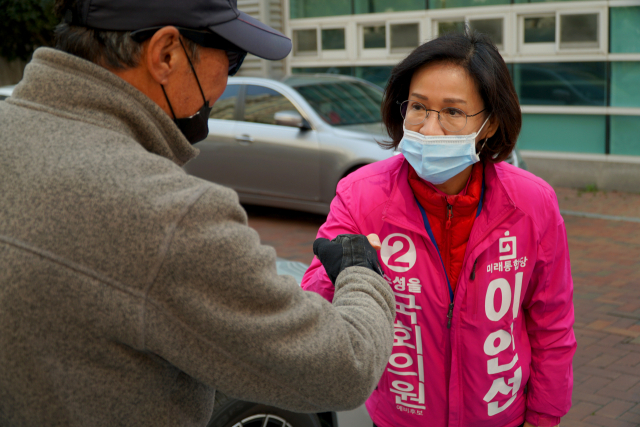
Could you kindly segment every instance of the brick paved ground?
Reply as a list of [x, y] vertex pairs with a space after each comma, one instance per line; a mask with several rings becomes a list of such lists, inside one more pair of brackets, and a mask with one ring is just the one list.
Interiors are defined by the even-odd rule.
[[[561, 423], [565, 427], [625, 427], [640, 426], [640, 223], [565, 216], [574, 280], [574, 303], [576, 315], [575, 331], [579, 347], [574, 360], [574, 378], [573, 407]], [[276, 248], [279, 256], [306, 263], [310, 262], [313, 256], [311, 248], [317, 229], [325, 221], [323, 216], [284, 210], [249, 207], [250, 225], [259, 231], [262, 241]], [[595, 213], [606, 215], [640, 218], [640, 194], [632, 194], [609, 192], [580, 192], [574, 189], [558, 188], [557, 192], [561, 210]]]

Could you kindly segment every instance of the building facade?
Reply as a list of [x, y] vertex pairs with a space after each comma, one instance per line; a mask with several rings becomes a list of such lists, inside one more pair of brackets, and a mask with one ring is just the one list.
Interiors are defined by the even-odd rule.
[[[281, 32], [286, 33], [284, 28], [286, 19], [285, 4], [286, 0], [237, 0], [238, 8], [242, 11]], [[279, 61], [268, 61], [257, 57], [253, 55], [248, 55], [238, 73], [239, 76], [281, 78], [286, 72], [286, 67], [285, 60]]]
[[384, 86], [392, 67], [420, 43], [449, 31], [464, 31], [465, 25], [489, 35], [497, 46], [509, 67], [522, 106], [524, 126], [517, 146], [529, 157], [637, 162], [636, 169], [640, 166], [640, 123], [640, 0], [580, 1], [469, 0], [287, 0], [284, 10], [287, 34], [293, 39], [294, 49], [287, 61], [287, 73], [331, 72], [358, 76]]

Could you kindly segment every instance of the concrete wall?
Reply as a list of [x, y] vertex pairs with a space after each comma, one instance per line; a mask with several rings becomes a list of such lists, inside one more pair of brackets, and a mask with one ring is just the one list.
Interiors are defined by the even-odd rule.
[[528, 170], [554, 186], [577, 188], [584, 188], [595, 185], [599, 190], [640, 193], [640, 156], [591, 155], [587, 154], [541, 152], [523, 150], [519, 152], [526, 162]]

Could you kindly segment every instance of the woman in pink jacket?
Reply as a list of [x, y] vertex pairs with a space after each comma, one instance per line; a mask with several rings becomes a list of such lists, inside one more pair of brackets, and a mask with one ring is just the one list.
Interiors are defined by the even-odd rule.
[[[442, 426], [477, 427], [556, 426], [571, 406], [572, 360], [576, 345], [573, 329], [572, 281], [565, 228], [552, 187], [533, 175], [503, 162], [514, 148], [521, 125], [520, 107], [507, 67], [494, 45], [484, 35], [469, 33], [444, 35], [420, 46], [393, 69], [381, 111], [391, 140], [386, 147], [399, 149], [400, 155], [359, 169], [340, 182], [326, 222], [320, 229], [317, 237], [333, 239], [342, 234], [377, 234], [382, 244], [378, 256], [385, 277], [396, 296], [396, 312], [393, 349], [387, 368], [366, 405], [376, 427]], [[303, 279], [302, 286], [332, 300], [334, 288], [321, 263], [315, 258]]]

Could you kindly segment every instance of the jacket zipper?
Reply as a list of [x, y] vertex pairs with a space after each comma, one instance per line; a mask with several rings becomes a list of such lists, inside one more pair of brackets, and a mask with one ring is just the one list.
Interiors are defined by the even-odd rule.
[[[445, 262], [445, 274], [448, 278], [446, 267], [450, 261], [450, 231], [452, 222], [453, 214], [453, 206], [449, 203], [447, 199], [445, 198], [447, 204], [446, 209], [447, 209], [445, 229]], [[447, 328], [450, 330], [453, 313], [454, 305], [454, 297], [451, 301], [449, 305], [449, 309], [447, 315]], [[448, 285], [451, 287], [451, 291], [453, 291], [453, 287], [450, 281], [449, 277]]]
[[478, 290], [475, 284], [476, 268], [478, 260], [478, 257], [476, 257], [472, 267], [472, 270], [469, 279], [469, 283], [467, 291], [467, 295], [471, 294], [470, 301], [470, 312], [473, 320], [477, 319], [476, 318], [477, 308], [478, 303], [477, 298], [478, 300]]
[[477, 256], [474, 262], [470, 276], [470, 280], [473, 281], [475, 280], [475, 271], [478, 260]]

